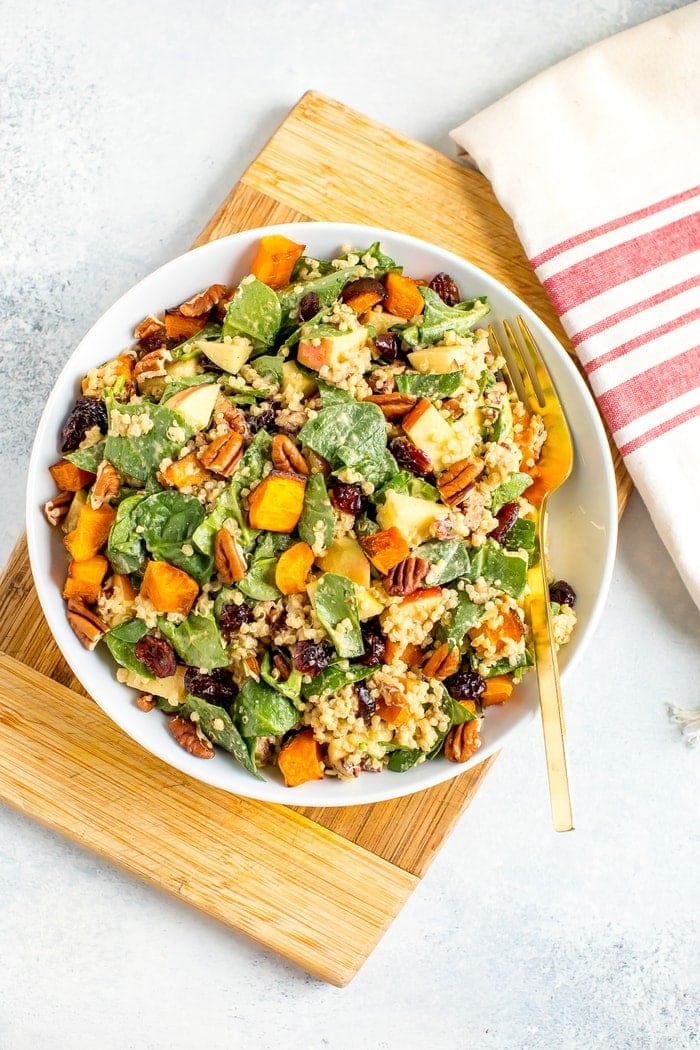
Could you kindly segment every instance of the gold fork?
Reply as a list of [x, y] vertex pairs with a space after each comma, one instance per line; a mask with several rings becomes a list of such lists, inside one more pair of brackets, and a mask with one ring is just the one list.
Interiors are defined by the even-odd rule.
[[503, 326], [513, 364], [504, 353], [493, 326], [488, 331], [493, 350], [506, 359], [506, 377], [531, 414], [540, 414], [548, 434], [540, 457], [532, 472], [533, 482], [524, 495], [536, 509], [539, 560], [528, 571], [528, 611], [533, 637], [553, 825], [556, 831], [574, 830], [574, 820], [570, 794], [565, 743], [565, 723], [557, 661], [553, 638], [547, 567], [547, 503], [549, 495], [559, 488], [568, 477], [573, 465], [573, 444], [562, 406], [534, 338], [524, 319], [519, 316], [517, 322], [522, 348], [511, 323], [504, 321]]

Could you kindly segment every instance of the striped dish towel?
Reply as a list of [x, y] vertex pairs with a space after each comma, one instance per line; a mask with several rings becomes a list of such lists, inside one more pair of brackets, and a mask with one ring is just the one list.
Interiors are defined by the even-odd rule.
[[700, 5], [696, 2], [597, 44], [542, 73], [450, 134], [492, 183], [496, 196], [512, 218], [530, 261], [554, 305], [586, 371], [599, 406], [635, 484], [693, 599], [700, 607], [700, 210]]

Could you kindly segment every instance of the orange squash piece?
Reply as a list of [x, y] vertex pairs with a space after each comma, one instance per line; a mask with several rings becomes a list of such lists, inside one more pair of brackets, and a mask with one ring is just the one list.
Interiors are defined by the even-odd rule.
[[506, 676], [499, 675], [486, 679], [486, 687], [480, 698], [483, 707], [501, 703], [507, 700], [511, 695], [513, 691], [513, 683], [511, 679]]
[[207, 323], [207, 316], [193, 317], [186, 317], [179, 312], [179, 308], [173, 308], [166, 311], [164, 316], [165, 332], [167, 339], [179, 343], [196, 335]]
[[282, 288], [290, 282], [291, 274], [295, 264], [304, 251], [305, 246], [297, 243], [281, 235], [270, 235], [261, 237], [256, 254], [251, 265], [251, 273], [259, 280], [274, 289]]
[[75, 528], [65, 536], [64, 541], [66, 547], [74, 560], [78, 562], [87, 560], [95, 556], [107, 541], [112, 524], [116, 516], [116, 510], [108, 504], [104, 504], [95, 510], [88, 502], [81, 507]]
[[251, 527], [280, 533], [291, 533], [296, 526], [302, 513], [306, 482], [306, 478], [292, 473], [272, 471], [252, 492], [249, 498], [249, 523]]
[[360, 542], [363, 549], [372, 563], [379, 572], [385, 574], [410, 555], [410, 548], [404, 537], [396, 527], [392, 526], [388, 529], [379, 531], [363, 537]]
[[180, 490], [189, 487], [199, 485], [213, 476], [201, 463], [195, 453], [191, 452], [182, 458], [174, 461], [162, 472], [160, 476], [162, 483]]
[[378, 701], [376, 711], [385, 722], [398, 726], [407, 723], [411, 717], [409, 711], [403, 704], [395, 703], [387, 703], [383, 698]]
[[128, 575], [120, 574], [113, 574], [109, 582], [123, 605], [127, 605], [134, 601], [136, 597], [136, 592]]
[[140, 592], [141, 596], [148, 599], [156, 610], [161, 613], [173, 612], [188, 615], [199, 593], [199, 586], [195, 580], [182, 570], [164, 561], [148, 561]]
[[278, 589], [285, 595], [300, 593], [305, 591], [309, 572], [314, 561], [314, 554], [311, 548], [307, 543], [300, 541], [281, 554], [275, 569], [275, 582]]
[[68, 575], [62, 592], [65, 599], [81, 599], [88, 604], [96, 604], [102, 583], [110, 565], [103, 555], [96, 555], [83, 561], [70, 560], [68, 570]]
[[409, 319], [423, 312], [424, 300], [420, 292], [417, 282], [411, 278], [391, 270], [385, 277], [385, 285], [387, 293], [387, 297], [383, 305], [385, 310], [389, 313], [397, 315], [403, 318]]
[[95, 474], [78, 467], [68, 460], [62, 459], [48, 468], [59, 490], [71, 492], [76, 492], [94, 482]]
[[309, 728], [296, 734], [289, 743], [282, 748], [278, 757], [278, 764], [287, 787], [294, 787], [313, 780], [323, 779], [324, 768], [321, 758], [320, 747], [314, 738], [313, 729]]

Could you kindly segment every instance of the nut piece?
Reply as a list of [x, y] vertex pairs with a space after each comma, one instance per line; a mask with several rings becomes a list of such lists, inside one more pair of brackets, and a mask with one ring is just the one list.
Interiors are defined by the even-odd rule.
[[459, 401], [453, 398], [450, 398], [442, 402], [442, 409], [449, 414], [450, 419], [454, 419], [458, 418], [464, 414], [463, 409]]
[[240, 434], [245, 438], [248, 433], [248, 426], [245, 415], [239, 407], [235, 405], [226, 397], [221, 393], [217, 398], [214, 408], [213, 418], [216, 423], [224, 423], [234, 432]]
[[227, 529], [223, 528], [217, 532], [214, 543], [214, 558], [216, 570], [224, 583], [230, 585], [243, 579], [246, 571], [246, 563], [232, 534]]
[[425, 676], [438, 679], [442, 681], [456, 672], [460, 663], [459, 651], [457, 647], [450, 648], [447, 643], [443, 643], [430, 653], [424, 663], [422, 669]]
[[293, 473], [306, 476], [309, 472], [309, 468], [303, 455], [292, 439], [286, 435], [278, 434], [273, 439], [271, 453], [273, 464], [277, 470], [288, 473]]
[[437, 481], [437, 486], [444, 501], [452, 507], [457, 507], [466, 497], [469, 490], [484, 468], [484, 462], [474, 458], [468, 457], [459, 460], [446, 469], [439, 477]]
[[451, 761], [460, 763], [465, 762], [480, 748], [481, 742], [479, 733], [480, 727], [480, 720], [476, 718], [455, 726], [450, 731], [445, 740], [443, 754]]
[[213, 758], [215, 754], [213, 746], [207, 739], [200, 736], [194, 723], [177, 716], [169, 720], [168, 727], [175, 740], [186, 751], [196, 757], [206, 759]]
[[223, 477], [231, 477], [243, 456], [243, 435], [231, 430], [216, 438], [198, 453], [198, 457], [202, 465], [211, 471]]
[[99, 509], [104, 503], [109, 503], [117, 497], [121, 484], [120, 475], [108, 460], [103, 460], [98, 466], [96, 478], [90, 493], [90, 505], [95, 510]]
[[376, 404], [381, 410], [385, 418], [389, 421], [394, 421], [403, 418], [413, 407], [418, 399], [415, 396], [396, 392], [385, 393], [374, 394], [365, 398], [364, 401]]
[[399, 563], [384, 577], [383, 584], [388, 594], [405, 596], [418, 590], [429, 571], [430, 566], [426, 559], [410, 556]]
[[74, 493], [67, 491], [61, 491], [54, 497], [45, 503], [43, 508], [45, 516], [50, 525], [59, 526], [65, 519], [74, 497]]
[[156, 705], [156, 701], [153, 695], [144, 693], [138, 696], [135, 701], [136, 706], [143, 712], [147, 713], [153, 709]]
[[166, 340], [165, 324], [153, 315], [148, 315], [136, 328], [134, 332], [135, 337], [143, 349], [149, 350], [153, 350], [163, 345]]
[[217, 305], [226, 293], [226, 286], [219, 284], [215, 284], [194, 296], [180, 305], [179, 312], [186, 317], [199, 317], [209, 312], [211, 308]]
[[67, 605], [67, 619], [74, 632], [84, 647], [92, 651], [109, 628], [81, 599], [69, 599]]
[[166, 363], [172, 360], [171, 354], [163, 345], [141, 357], [134, 365], [133, 376], [140, 391], [148, 379], [161, 378], [167, 376]]

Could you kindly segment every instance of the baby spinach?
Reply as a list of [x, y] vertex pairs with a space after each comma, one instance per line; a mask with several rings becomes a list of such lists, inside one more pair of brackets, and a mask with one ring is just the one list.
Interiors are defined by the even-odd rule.
[[343, 403], [350, 403], [355, 400], [349, 392], [340, 387], [336, 387], [320, 379], [316, 379], [318, 390], [321, 397], [322, 405], [324, 408], [334, 404]]
[[508, 532], [502, 545], [509, 550], [513, 550], [524, 549], [528, 551], [534, 551], [536, 542], [536, 523], [528, 519], [518, 518]]
[[[213, 563], [212, 556], [194, 548], [193, 535], [204, 519], [205, 513], [201, 503], [195, 497], [183, 494], [175, 490], [167, 490], [154, 493], [144, 498], [134, 507], [131, 517], [135, 530], [142, 538], [150, 554], [157, 560], [164, 560], [186, 572], [201, 583], [211, 576]], [[193, 551], [185, 553], [190, 546]]]
[[251, 362], [251, 367], [263, 378], [268, 380], [277, 387], [281, 387], [283, 379], [283, 366], [284, 362], [282, 356], [263, 355]]
[[397, 389], [402, 394], [413, 395], [417, 397], [431, 399], [442, 399], [451, 397], [459, 388], [463, 380], [463, 376], [461, 371], [439, 374], [423, 374], [415, 372], [407, 372], [396, 376], [395, 380]]
[[413, 553], [429, 562], [430, 566], [437, 567], [430, 574], [430, 586], [441, 585], [468, 574], [470, 569], [470, 560], [465, 544], [458, 539], [441, 541], [430, 541], [419, 546]]
[[328, 494], [324, 478], [321, 473], [314, 473], [309, 476], [306, 486], [302, 512], [298, 525], [298, 531], [301, 539], [313, 548], [317, 538], [315, 527], [319, 521], [322, 526], [321, 533], [324, 547], [330, 546], [333, 540], [335, 524], [335, 514], [329, 501]]
[[201, 341], [221, 341], [222, 327], [220, 324], [210, 322], [191, 337], [171, 349], [172, 358], [177, 361], [186, 360], [196, 357], [201, 356], [202, 350], [197, 344]]
[[260, 672], [262, 680], [293, 702], [297, 707], [301, 707], [300, 695], [302, 684], [302, 674], [293, 668], [286, 679], [276, 678], [273, 674], [273, 661], [271, 651], [267, 649], [263, 657]]
[[440, 494], [436, 487], [406, 471], [398, 471], [389, 477], [380, 488], [376, 490], [372, 497], [373, 501], [378, 504], [384, 502], [387, 490], [392, 489], [399, 492], [434, 502], [440, 500]]
[[[525, 667], [533, 666], [534, 662], [532, 655], [527, 649], [512, 660], [509, 658], [504, 658], [496, 662], [487, 668], [483, 676], [488, 678], [513, 672], [515, 680], [519, 680]], [[475, 670], [479, 664], [479, 658], [476, 654], [470, 653], [470, 662]]]
[[145, 544], [140, 534], [135, 531], [134, 513], [139, 505], [146, 497], [140, 493], [124, 499], [118, 506], [117, 513], [109, 534], [106, 551], [107, 557], [114, 571], [121, 574], [131, 574], [139, 571], [146, 557], [146, 551]]
[[328, 693], [334, 693], [344, 686], [363, 680], [372, 675], [377, 668], [361, 665], [353, 665], [343, 666], [338, 663], [330, 665], [314, 677], [308, 682], [302, 684], [301, 691], [302, 696], [306, 699]]
[[333, 573], [324, 573], [315, 585], [311, 594], [312, 603], [317, 616], [333, 643], [339, 656], [349, 658], [364, 655], [364, 646], [361, 633], [354, 587], [349, 578]]
[[244, 740], [225, 709], [188, 693], [185, 701], [178, 710], [181, 717], [188, 718], [194, 714], [200, 729], [211, 742], [229, 751], [244, 768], [258, 779], [264, 779], [258, 772]]
[[401, 334], [404, 343], [411, 347], [430, 345], [440, 342], [448, 331], [454, 331], [458, 336], [467, 337], [472, 335], [471, 328], [483, 317], [490, 312], [490, 306], [486, 297], [482, 297], [462, 302], [453, 307], [449, 306], [429, 287], [420, 286], [420, 291], [425, 301], [425, 308], [419, 324], [407, 326]]
[[323, 408], [316, 417], [305, 424], [299, 435], [299, 440], [327, 459], [334, 471], [347, 467], [353, 467], [368, 480], [376, 484], [381, 482], [391, 471], [393, 460], [386, 450], [386, 429], [384, 417], [380, 409], [375, 404], [351, 401], [340, 401]]
[[[191, 437], [192, 429], [182, 416], [164, 406], [143, 402], [130, 405], [121, 405], [110, 400], [106, 403], [109, 411], [115, 409], [129, 417], [147, 413], [153, 426], [147, 433], [131, 437], [108, 433], [105, 443], [104, 456], [115, 468], [136, 482], [145, 483], [155, 476], [161, 461], [165, 458], [175, 459], [183, 443]], [[181, 435], [179, 440], [174, 440], [167, 434], [172, 426]]]
[[64, 455], [64, 458], [80, 468], [95, 474], [100, 463], [104, 458], [105, 440], [103, 439], [85, 448], [80, 448]]
[[206, 372], [202, 372], [194, 376], [190, 376], [169, 380], [160, 399], [159, 404], [163, 405], [177, 393], [185, 389], [195, 386], [214, 383], [220, 379], [219, 374]]
[[467, 631], [478, 624], [483, 616], [484, 610], [483, 605], [478, 605], [472, 601], [464, 591], [457, 591], [458, 602], [456, 606], [450, 610], [446, 624], [440, 623], [436, 630], [436, 637], [441, 642], [446, 642], [450, 648], [457, 647], [461, 649]]
[[477, 716], [471, 710], [455, 700], [445, 690], [444, 695], [444, 708], [449, 715], [452, 726], [474, 720]]
[[280, 303], [276, 292], [255, 278], [251, 280], [246, 280], [240, 284], [229, 303], [222, 328], [222, 336], [245, 336], [252, 342], [254, 349], [253, 353], [262, 352], [273, 345], [281, 323], [281, 312]]
[[[359, 256], [361, 261], [368, 256], [376, 260], [377, 266], [368, 268], [371, 276], [375, 278], [379, 278], [391, 271], [402, 273], [403, 267], [395, 262], [395, 260], [382, 251], [380, 241], [375, 241], [366, 249], [354, 249], [351, 254]], [[347, 256], [341, 256], [342, 259]]]
[[472, 552], [471, 565], [469, 576], [470, 580], [474, 581], [483, 576], [486, 581], [494, 584], [514, 598], [518, 598], [522, 593], [525, 587], [527, 572], [527, 562], [517, 553], [504, 550], [492, 540], [487, 539], [483, 545]]
[[388, 759], [386, 768], [390, 771], [399, 773], [404, 772], [415, 766], [419, 759], [426, 754], [422, 750], [399, 747], [391, 753]]
[[104, 640], [117, 663], [126, 668], [148, 678], [154, 677], [145, 665], [136, 658], [134, 651], [135, 645], [148, 631], [146, 624], [140, 619], [132, 619], [113, 628], [104, 634]]
[[232, 706], [232, 713], [243, 737], [250, 738], [282, 735], [294, 727], [299, 722], [299, 712], [291, 701], [274, 688], [264, 682], [257, 682], [251, 679], [245, 683]]
[[519, 498], [534, 481], [528, 474], [516, 472], [509, 479], [493, 490], [491, 500], [491, 513], [495, 515], [505, 504], [513, 501]]
[[247, 571], [243, 578], [237, 585], [239, 590], [248, 597], [257, 600], [275, 600], [281, 596], [275, 582], [275, 570], [280, 553], [288, 547], [292, 541], [289, 536], [275, 533], [265, 533], [255, 549]]
[[197, 613], [191, 613], [182, 623], [176, 624], [162, 616], [158, 618], [158, 626], [162, 633], [171, 643], [183, 662], [190, 666], [209, 672], [214, 668], [227, 666], [230, 660], [224, 649], [219, 631], [213, 615], [201, 615]]
[[319, 308], [323, 309], [333, 304], [346, 284], [364, 273], [364, 267], [354, 266], [338, 270], [334, 270], [319, 277], [293, 284], [278, 293], [282, 316], [284, 325], [288, 322], [291, 313], [297, 310], [302, 298], [310, 292], [314, 292], [318, 298]]

